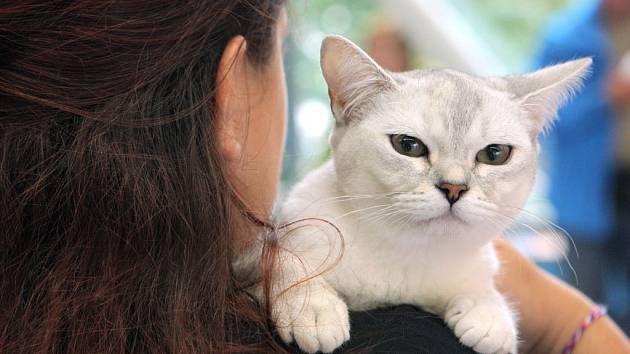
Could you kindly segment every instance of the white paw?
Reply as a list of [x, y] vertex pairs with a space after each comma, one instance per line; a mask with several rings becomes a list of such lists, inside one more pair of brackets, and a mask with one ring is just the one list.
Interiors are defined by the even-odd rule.
[[444, 317], [446, 322], [463, 344], [472, 348], [478, 353], [489, 354], [504, 354], [511, 353], [516, 354], [517, 338], [515, 323], [509, 310], [503, 301], [495, 297], [487, 296], [461, 295], [453, 298], [449, 303]]
[[350, 338], [350, 328], [348, 310], [346, 304], [331, 290], [323, 284], [316, 283], [307, 285], [299, 285], [282, 294], [272, 306], [272, 316], [278, 332], [280, 336], [287, 344], [295, 341], [302, 350], [309, 353], [315, 353], [319, 351], [326, 353], [332, 352]]

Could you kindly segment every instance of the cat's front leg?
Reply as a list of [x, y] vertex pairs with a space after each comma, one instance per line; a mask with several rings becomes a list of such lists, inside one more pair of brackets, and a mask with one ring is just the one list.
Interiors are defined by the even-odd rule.
[[[293, 240], [295, 244], [284, 244], [276, 256], [276, 261], [269, 284], [270, 288], [266, 294], [262, 282], [247, 290], [263, 304], [268, 303], [271, 308], [272, 320], [280, 337], [288, 344], [294, 342], [304, 351], [309, 353], [324, 352], [332, 352], [350, 338], [350, 327], [348, 309], [346, 304], [321, 275], [325, 270], [331, 271], [331, 265], [321, 261], [316, 251], [324, 247], [316, 247], [316, 234], [309, 234], [307, 239], [296, 237], [300, 234], [295, 234]], [[256, 244], [235, 263], [235, 268], [243, 279], [255, 279], [256, 275], [260, 277], [262, 245]], [[324, 256], [325, 261], [333, 258]], [[319, 264], [319, 268], [310, 265]], [[321, 253], [326, 253], [325, 247]]]
[[348, 309], [346, 304], [337, 294], [323, 279], [315, 278], [292, 286], [278, 295], [272, 302], [272, 319], [281, 338], [287, 343], [295, 342], [304, 352], [315, 353], [319, 351], [326, 353], [332, 352], [350, 338], [350, 327]]
[[449, 301], [444, 314], [445, 321], [464, 345], [471, 347], [477, 352], [487, 354], [497, 354], [517, 353], [517, 334], [515, 316], [503, 297], [495, 289], [484, 292], [458, 294]]

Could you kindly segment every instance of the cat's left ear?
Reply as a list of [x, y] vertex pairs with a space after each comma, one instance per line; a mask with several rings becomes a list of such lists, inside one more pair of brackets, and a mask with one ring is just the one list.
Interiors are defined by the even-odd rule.
[[584, 77], [589, 73], [589, 69], [592, 64], [592, 58], [583, 58], [548, 67], [528, 74], [503, 78], [503, 83], [507, 85], [506, 89], [515, 95], [523, 110], [527, 112], [533, 124], [533, 130], [537, 134], [550, 125], [557, 115], [558, 110], [582, 87]]

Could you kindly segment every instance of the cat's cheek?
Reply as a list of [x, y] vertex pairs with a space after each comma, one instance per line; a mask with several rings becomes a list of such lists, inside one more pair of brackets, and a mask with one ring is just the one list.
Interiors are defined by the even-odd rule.
[[[397, 159], [396, 163], [391, 165], [391, 161], [376, 161], [369, 166], [368, 173], [372, 176], [378, 179], [388, 192], [428, 192], [430, 187], [434, 186], [433, 178], [430, 174], [428, 164], [424, 161], [407, 161], [410, 159]], [[382, 167], [387, 165], [387, 169]]]

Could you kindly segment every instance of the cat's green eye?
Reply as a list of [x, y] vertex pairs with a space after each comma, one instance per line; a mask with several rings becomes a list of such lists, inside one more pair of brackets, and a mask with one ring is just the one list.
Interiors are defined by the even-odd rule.
[[411, 157], [422, 157], [428, 155], [428, 150], [427, 146], [418, 139], [411, 136], [406, 135], [402, 134], [395, 134], [391, 136], [391, 143], [395, 151], [403, 155]]
[[476, 156], [476, 160], [481, 163], [492, 165], [501, 165], [506, 163], [511, 156], [512, 148], [510, 145], [498, 144], [492, 144], [487, 146], [483, 149], [478, 152]]

